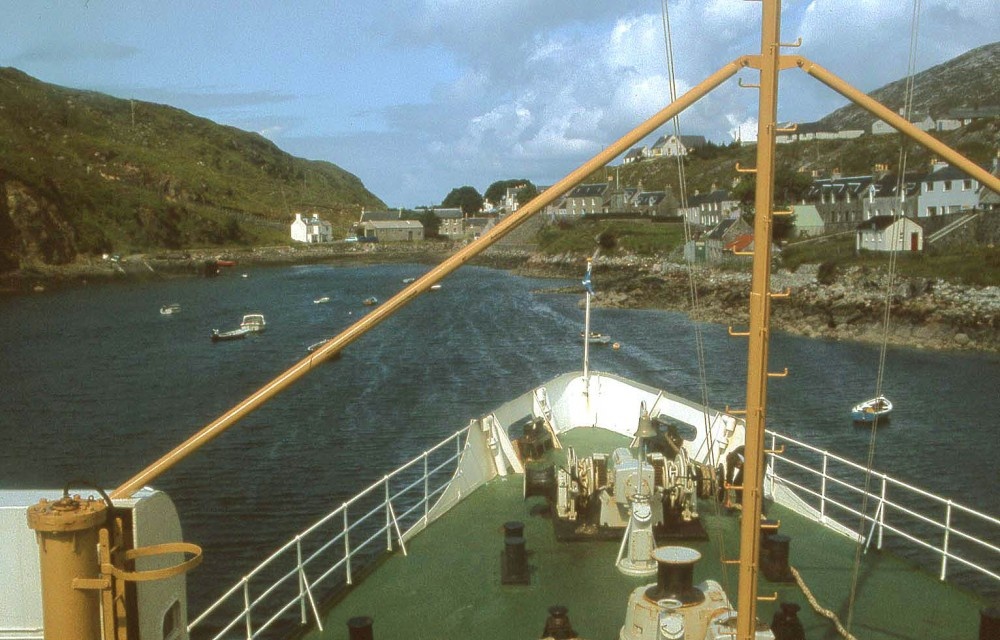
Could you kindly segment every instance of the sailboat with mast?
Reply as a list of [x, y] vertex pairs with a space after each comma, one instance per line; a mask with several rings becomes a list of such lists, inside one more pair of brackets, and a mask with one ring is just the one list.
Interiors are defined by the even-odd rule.
[[[945, 580], [955, 563], [995, 585], [1000, 581], [1000, 521], [767, 428], [767, 382], [789, 373], [771, 371], [768, 346], [771, 303], [783, 295], [770, 291], [771, 233], [774, 217], [774, 159], [779, 71], [798, 68], [818, 79], [1000, 193], [999, 180], [805, 58], [781, 54], [779, 2], [764, 0], [760, 53], [739, 57], [414, 282], [120, 486], [88, 496], [35, 494], [10, 538], [39, 554], [38, 572], [28, 568], [17, 586], [32, 602], [21, 629], [1, 636], [55, 640], [307, 637], [395, 638], [487, 638], [754, 639], [834, 636], [878, 638], [972, 637], [976, 628], [995, 638], [1000, 613]], [[330, 359], [581, 181], [663, 125], [715, 87], [745, 68], [760, 72], [753, 267], [748, 330], [729, 333], [748, 339], [745, 406], [714, 408], [663, 389], [589, 367], [588, 341], [584, 341], [583, 369], [536, 382], [505, 400], [331, 511], [267, 558], [203, 612], [188, 612], [185, 581], [212, 579], [194, 572], [202, 552], [181, 539], [176, 508], [165, 494], [149, 487], [157, 478], [306, 374], [320, 361]], [[910, 542], [937, 571], [932, 574], [891, 553], [875, 553], [888, 538]], [[943, 544], [926, 543], [926, 529], [943, 536]], [[2, 498], [7, 505], [27, 498], [22, 494]]]

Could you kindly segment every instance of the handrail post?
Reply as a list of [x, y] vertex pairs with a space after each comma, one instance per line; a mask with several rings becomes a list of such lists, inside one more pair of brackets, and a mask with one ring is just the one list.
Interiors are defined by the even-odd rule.
[[345, 560], [346, 584], [350, 585], [353, 584], [351, 568], [351, 554], [349, 538], [348, 507], [347, 503], [343, 503], [343, 523], [344, 545]]
[[305, 597], [305, 584], [304, 569], [302, 561], [302, 556], [301, 537], [296, 535], [296, 546], [297, 568], [299, 591], [300, 613], [300, 624], [306, 624], [307, 620], [307, 616]]
[[823, 450], [823, 457], [821, 481], [820, 512], [821, 522], [825, 522], [826, 518], [825, 513], [827, 480], [828, 464], [828, 452]]
[[953, 502], [949, 499], [946, 504], [946, 509], [944, 535], [942, 549], [940, 580], [944, 581], [946, 579], [947, 563], [950, 536], [952, 508]]
[[243, 582], [244, 610], [246, 635], [247, 640], [251, 640], [253, 637], [253, 631], [251, 617], [249, 585], [249, 581], [244, 577]]
[[[770, 460], [770, 469], [771, 473], [769, 482], [770, 484], [770, 493], [773, 500], [775, 493], [775, 481], [777, 457], [775, 455], [771, 455]], [[777, 451], [777, 438], [776, 434], [772, 432], [771, 437], [771, 451]]]
[[885, 521], [885, 509], [887, 490], [887, 476], [883, 472], [881, 486], [880, 497], [882, 509], [880, 515], [879, 513], [878, 528], [877, 549], [881, 550], [883, 545], [883, 541]]
[[383, 479], [385, 490], [385, 522], [387, 551], [392, 552], [392, 542], [391, 529], [392, 521], [390, 511], [390, 488], [389, 477], [387, 474]]
[[423, 496], [424, 513], [423, 520], [424, 518], [425, 527], [428, 523], [429, 511], [429, 472], [428, 453], [425, 451], [423, 455], [424, 469], [423, 475], [424, 485], [424, 498]]

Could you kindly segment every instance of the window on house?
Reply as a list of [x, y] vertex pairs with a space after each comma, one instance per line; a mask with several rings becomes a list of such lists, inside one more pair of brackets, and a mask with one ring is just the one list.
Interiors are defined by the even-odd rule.
[[951, 181], [944, 181], [943, 184], [943, 190], [946, 191], [950, 191], [952, 187], [952, 185]]
[[962, 189], [965, 190], [970, 190], [973, 188], [971, 179], [965, 179], [967, 180], [963, 180]]
[[928, 182], [924, 184], [926, 188], [925, 190], [929, 192], [934, 190], [934, 185], [932, 182]]
[[933, 206], [929, 206], [927, 209], [927, 215], [932, 217], [937, 215], [937, 207]]

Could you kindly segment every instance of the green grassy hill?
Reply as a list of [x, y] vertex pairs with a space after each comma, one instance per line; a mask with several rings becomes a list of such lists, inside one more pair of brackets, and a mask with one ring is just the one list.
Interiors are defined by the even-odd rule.
[[287, 154], [259, 135], [214, 123], [169, 106], [114, 98], [100, 93], [68, 89], [43, 83], [13, 68], [0, 68], [0, 272], [33, 263], [63, 264], [81, 255], [288, 241], [288, 225], [296, 211], [315, 212], [332, 222], [336, 232], [345, 231], [363, 207], [385, 206], [355, 176], [330, 163], [300, 159]]

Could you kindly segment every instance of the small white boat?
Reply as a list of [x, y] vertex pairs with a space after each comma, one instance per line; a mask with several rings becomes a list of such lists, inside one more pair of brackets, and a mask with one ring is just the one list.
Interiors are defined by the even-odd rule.
[[330, 301], [330, 299], [328, 296], [324, 296], [313, 300], [314, 304], [322, 304], [326, 303]]
[[[589, 336], [586, 340], [591, 344], [608, 344], [611, 340], [610, 336], [597, 332], [590, 332]], [[581, 332], [580, 336], [583, 337], [585, 333]]]
[[414, 282], [416, 278], [412, 277], [407, 277], [402, 280], [402, 283], [407, 284]]
[[378, 304], [379, 302], [377, 298], [373, 296], [369, 296], [371, 297], [365, 298], [362, 303], [366, 306], [374, 306]]
[[430, 287], [431, 292], [432, 291], [437, 291], [441, 289], [441, 285], [439, 284], [435, 284]]
[[214, 342], [236, 340], [245, 338], [251, 331], [243, 327], [228, 331], [221, 331], [215, 328], [212, 332], [211, 339]]
[[312, 344], [307, 347], [307, 351], [311, 353], [314, 352], [325, 344], [329, 339], [324, 339]]
[[160, 307], [160, 315], [172, 315], [180, 312], [181, 308], [180, 304], [176, 303], [172, 303]]
[[854, 422], [863, 423], [871, 423], [877, 421], [884, 422], [889, 419], [889, 415], [893, 409], [893, 403], [885, 397], [881, 395], [860, 403], [854, 406], [851, 411], [852, 418]]
[[241, 322], [240, 327], [250, 332], [263, 332], [266, 327], [266, 322], [264, 317], [262, 314], [257, 313], [253, 314], [245, 314]]

